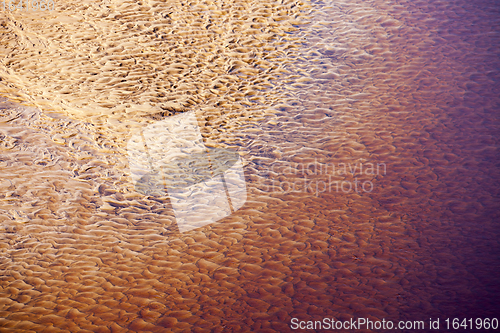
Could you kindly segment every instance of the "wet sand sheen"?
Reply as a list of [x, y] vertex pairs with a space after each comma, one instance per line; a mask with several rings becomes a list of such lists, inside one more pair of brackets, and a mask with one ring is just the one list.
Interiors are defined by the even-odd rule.
[[[0, 126], [0, 199], [1, 239], [0, 327], [6, 331], [120, 331], [187, 332], [290, 331], [290, 318], [306, 320], [366, 318], [373, 320], [423, 320], [453, 317], [492, 317], [498, 313], [498, 236], [498, 210], [494, 204], [498, 193], [498, 58], [498, 36], [493, 33], [498, 25], [497, 5], [485, 3], [408, 1], [341, 1], [334, 4], [312, 4], [311, 24], [292, 29], [308, 6], [304, 2], [270, 5], [254, 3], [199, 3], [187, 10], [181, 1], [168, 10], [163, 3], [138, 4], [113, 2], [108, 5], [66, 3], [58, 18], [81, 15], [80, 21], [69, 21], [80, 33], [57, 32], [57, 24], [48, 24], [49, 16], [30, 21], [29, 15], [7, 17], [2, 27], [20, 32], [18, 41], [9, 30], [1, 36], [13, 46], [1, 63], [2, 95], [16, 96], [42, 108], [43, 112], [2, 103]], [[245, 162], [248, 197], [243, 209], [215, 224], [186, 233], [178, 233], [168, 197], [146, 197], [135, 191], [130, 181], [124, 144], [132, 127], [197, 107], [205, 143], [240, 149]], [[292, 163], [336, 164], [385, 163], [387, 173], [334, 175], [334, 181], [372, 181], [373, 192], [314, 192], [314, 187], [295, 193], [286, 192], [284, 184], [302, 181], [305, 173], [285, 170]], [[20, 63], [41, 48], [47, 54], [38, 60], [54, 57], [64, 70]], [[79, 62], [56, 53], [63, 49], [70, 53], [80, 52], [110, 63]], [[141, 40], [141, 30], [162, 35], [163, 29], [174, 29], [176, 38]], [[120, 44], [135, 50], [129, 53], [143, 60], [137, 64], [121, 58]], [[93, 28], [109, 39], [90, 39], [77, 49], [71, 40], [84, 41]], [[279, 36], [258, 45], [245, 46], [245, 40], [265, 39], [268, 28]], [[35, 29], [52, 47], [30, 46]], [[131, 66], [124, 85], [114, 81], [121, 67]], [[232, 17], [243, 30], [227, 28], [219, 18]], [[161, 50], [172, 59], [167, 66], [152, 49], [140, 51], [148, 47]], [[309, 179], [323, 181], [329, 176], [308, 170]], [[65, 92], [54, 88], [72, 83], [78, 88]], [[265, 26], [255, 39], [253, 23]], [[266, 63], [265, 47], [274, 48]], [[208, 71], [194, 69], [199, 62]]]

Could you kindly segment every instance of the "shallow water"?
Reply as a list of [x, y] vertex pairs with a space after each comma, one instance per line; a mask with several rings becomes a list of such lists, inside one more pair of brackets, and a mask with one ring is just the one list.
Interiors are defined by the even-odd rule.
[[[418, 320], [441, 319], [442, 330], [445, 318], [498, 318], [499, 274], [498, 148], [499, 84], [499, 5], [492, 1], [341, 1], [331, 2], [168, 2], [56, 2], [56, 12], [0, 14], [0, 93], [11, 100], [0, 99], [0, 216], [1, 240], [0, 325], [2, 331], [179, 332], [291, 331], [291, 317], [303, 320], [366, 318], [374, 320]], [[133, 166], [129, 166], [131, 140], [149, 127], [193, 110], [204, 146], [214, 149], [238, 150], [245, 181], [246, 200], [242, 207], [222, 214], [205, 226], [183, 232], [175, 200], [170, 191], [146, 193], [137, 185]], [[186, 149], [185, 143], [154, 148], [157, 162], [174, 149]], [[231, 181], [218, 188], [230, 193]], [[214, 193], [204, 188], [205, 198]]]

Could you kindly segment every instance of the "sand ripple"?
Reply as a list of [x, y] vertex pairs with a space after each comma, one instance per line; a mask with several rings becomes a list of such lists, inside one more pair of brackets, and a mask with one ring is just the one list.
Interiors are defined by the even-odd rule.
[[[0, 92], [23, 106], [0, 99], [0, 325], [2, 331], [121, 332], [287, 332], [291, 317], [318, 320], [327, 317], [343, 320], [362, 317], [374, 320], [426, 320], [430, 318], [492, 317], [498, 314], [498, 192], [500, 176], [498, 166], [498, 5], [492, 1], [357, 1], [315, 2], [126, 2], [58, 2], [58, 12], [39, 14], [14, 13], [0, 17], [1, 41]], [[125, 143], [136, 128], [190, 109], [196, 110], [205, 145], [240, 150], [248, 188], [245, 206], [219, 222], [180, 234], [168, 196], [146, 196], [136, 191], [129, 172]], [[303, 184], [306, 176], [311, 182], [372, 182], [373, 191], [322, 191]], [[341, 164], [366, 167], [364, 172], [323, 173]], [[383, 172], [366, 172], [368, 164], [383, 163]]]

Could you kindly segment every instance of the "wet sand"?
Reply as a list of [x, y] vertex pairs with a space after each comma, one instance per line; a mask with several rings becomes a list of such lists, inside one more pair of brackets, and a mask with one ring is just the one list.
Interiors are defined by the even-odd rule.
[[[291, 319], [308, 320], [366, 318], [374, 320], [421, 320], [455, 318], [498, 318], [499, 275], [498, 206], [500, 171], [498, 164], [499, 71], [499, 6], [493, 1], [425, 1], [247, 2], [74, 2], [56, 2], [56, 11], [42, 14], [14, 13], [0, 16], [0, 96], [0, 118], [0, 330], [7, 332], [171, 332], [291, 332]], [[189, 110], [194, 110], [206, 146], [237, 149], [242, 158], [247, 190], [246, 203], [232, 215], [202, 228], [180, 233], [168, 196], [146, 196], [135, 189], [128, 164], [126, 143], [137, 129]], [[371, 191], [336, 189], [335, 184], [372, 184]], [[382, 165], [382, 170], [368, 172], [369, 165]], [[338, 171], [342, 164], [352, 167], [347, 174]], [[334, 187], [316, 187], [323, 182]]]

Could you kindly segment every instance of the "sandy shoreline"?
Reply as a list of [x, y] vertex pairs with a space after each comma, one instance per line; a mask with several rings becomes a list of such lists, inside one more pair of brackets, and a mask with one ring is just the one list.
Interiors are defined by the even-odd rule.
[[[0, 85], [0, 95], [27, 104], [23, 107], [0, 98], [0, 328], [6, 331], [50, 332], [290, 332], [293, 317], [305, 320], [368, 318], [373, 321], [407, 321], [454, 318], [492, 318], [498, 314], [499, 279], [498, 202], [499, 191], [498, 148], [499, 67], [498, 4], [486, 1], [344, 1], [330, 3], [293, 1], [262, 2], [252, 1], [143, 2], [109, 1], [103, 3], [59, 1], [57, 12], [40, 14], [14, 13], [0, 17]], [[170, 197], [143, 195], [134, 187], [127, 158], [127, 142], [138, 130], [188, 111], [195, 111], [202, 143], [210, 147], [238, 150], [247, 190], [244, 205], [222, 220], [184, 233], [180, 232]], [[318, 172], [316, 166], [362, 165], [384, 165], [384, 172]], [[331, 181], [343, 184], [372, 183], [370, 191], [314, 187]]]

